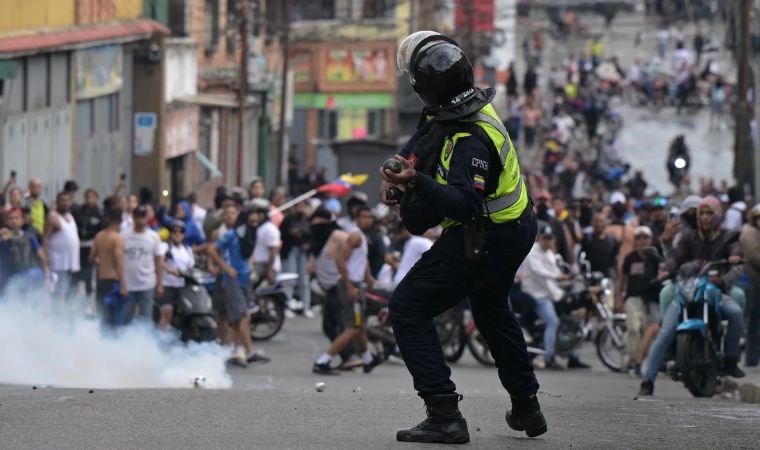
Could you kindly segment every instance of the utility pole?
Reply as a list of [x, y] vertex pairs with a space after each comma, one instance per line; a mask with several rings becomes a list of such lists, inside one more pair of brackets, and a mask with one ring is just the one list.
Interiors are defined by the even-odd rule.
[[749, 0], [739, 0], [739, 31], [738, 35], [739, 58], [737, 84], [738, 84], [736, 110], [734, 175], [739, 185], [743, 187], [748, 184], [752, 183], [752, 165], [754, 161], [750, 157], [748, 149], [752, 145], [749, 141], [749, 110], [747, 102], [747, 97], [749, 81], [749, 24], [750, 4]]
[[238, 91], [238, 110], [237, 163], [236, 184], [239, 186], [243, 184], [243, 166], [245, 146], [245, 120], [248, 74], [248, 59], [249, 55], [248, 46], [248, 14], [249, 10], [248, 5], [249, 0], [237, 0], [240, 15], [239, 30], [241, 44]]
[[283, 60], [282, 64], [283, 68], [281, 80], [281, 97], [280, 118], [279, 116], [280, 126], [277, 159], [276, 184], [281, 187], [283, 180], [283, 166], [286, 158], [288, 139], [287, 135], [288, 131], [286, 121], [287, 116], [286, 112], [286, 108], [288, 104], [288, 82], [290, 43], [290, 32], [291, 0], [283, 0], [283, 36], [282, 40]]

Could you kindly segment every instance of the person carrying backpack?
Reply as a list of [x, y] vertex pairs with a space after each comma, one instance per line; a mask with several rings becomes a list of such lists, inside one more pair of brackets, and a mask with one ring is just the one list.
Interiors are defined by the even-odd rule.
[[24, 224], [23, 213], [20, 208], [13, 208], [6, 213], [5, 228], [0, 229], [0, 288], [4, 289], [14, 277], [22, 277], [25, 286], [32, 286], [44, 280], [48, 289], [52, 285], [46, 257], [43, 249], [38, 239], [31, 233], [24, 232], [21, 228]]

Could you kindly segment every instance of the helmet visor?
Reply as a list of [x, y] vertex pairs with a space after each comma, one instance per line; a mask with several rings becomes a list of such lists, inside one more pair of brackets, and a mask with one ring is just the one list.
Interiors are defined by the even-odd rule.
[[418, 31], [407, 36], [401, 43], [397, 52], [397, 65], [399, 70], [408, 74], [410, 73], [411, 59], [414, 51], [421, 41], [431, 36], [439, 35], [441, 34], [433, 31]]

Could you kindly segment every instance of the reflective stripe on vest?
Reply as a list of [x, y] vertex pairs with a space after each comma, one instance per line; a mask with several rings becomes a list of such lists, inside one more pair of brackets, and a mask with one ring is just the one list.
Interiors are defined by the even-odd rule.
[[[473, 117], [473, 122], [482, 121], [487, 123], [492, 126], [504, 136], [508, 137], [508, 133], [502, 122], [485, 113], [479, 111], [470, 117]], [[511, 149], [510, 140], [506, 138], [500, 149], [497, 149], [501, 162], [502, 169], [505, 166], [508, 153]]]
[[483, 209], [483, 214], [495, 213], [508, 208], [512, 206], [519, 201], [522, 193], [523, 185], [523, 177], [521, 176], [514, 190], [507, 194], [485, 202], [485, 205]]
[[[521, 215], [528, 203], [527, 189], [521, 176], [516, 152], [505, 128], [497, 116], [492, 106], [488, 104], [479, 111], [468, 116], [465, 120], [479, 126], [491, 140], [499, 155], [501, 166], [497, 187], [494, 193], [486, 197], [486, 201], [482, 206], [482, 213], [498, 224], [517, 219]], [[439, 159], [435, 176], [436, 181], [445, 185], [451, 159], [452, 151], [459, 139], [471, 135], [466, 132], [458, 132], [446, 138]], [[450, 219], [445, 219], [441, 225], [445, 228], [459, 223]]]

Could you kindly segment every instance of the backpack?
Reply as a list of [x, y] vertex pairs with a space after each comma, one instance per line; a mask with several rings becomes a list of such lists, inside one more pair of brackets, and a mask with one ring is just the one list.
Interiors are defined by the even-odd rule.
[[31, 242], [29, 236], [20, 236], [22, 237], [13, 238], [6, 241], [7, 249], [7, 267], [10, 273], [16, 274], [24, 271], [34, 266], [33, 252]]

